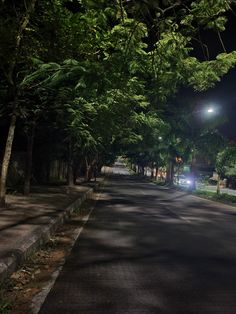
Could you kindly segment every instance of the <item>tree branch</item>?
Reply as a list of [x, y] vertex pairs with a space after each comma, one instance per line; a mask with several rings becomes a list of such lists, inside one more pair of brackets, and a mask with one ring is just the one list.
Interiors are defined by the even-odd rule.
[[13, 85], [14, 85], [13, 77], [13, 73], [16, 65], [19, 53], [21, 42], [23, 37], [23, 33], [25, 30], [29, 22], [30, 18], [31, 15], [34, 10], [37, 0], [31, 0], [31, 1], [27, 8], [26, 9], [25, 15], [21, 19], [15, 41], [15, 51], [14, 56], [10, 65], [9, 66], [8, 73], [7, 77], [10, 84]]
[[179, 1], [174, 4], [164, 9], [161, 9], [159, 6], [158, 10], [162, 12], [161, 13], [164, 15], [167, 11], [173, 10], [172, 9], [176, 8], [176, 7], [181, 5], [181, 2]]
[[222, 47], [225, 53], [227, 53], [225, 46], [222, 39], [221, 35], [219, 31], [217, 31], [217, 34], [220, 41]]

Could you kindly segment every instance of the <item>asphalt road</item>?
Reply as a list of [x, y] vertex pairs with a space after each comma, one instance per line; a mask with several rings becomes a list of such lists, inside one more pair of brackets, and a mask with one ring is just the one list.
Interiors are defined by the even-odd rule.
[[95, 313], [125, 313], [153, 313], [184, 314], [197, 313], [202, 314], [209, 313], [236, 314], [236, 209], [229, 206], [205, 200], [177, 191], [169, 190], [164, 187], [158, 187], [151, 183], [146, 183], [128, 175], [120, 165], [114, 171], [117, 175], [112, 175], [104, 188], [99, 201], [57, 280], [39, 314], [68, 313], [86, 314]]

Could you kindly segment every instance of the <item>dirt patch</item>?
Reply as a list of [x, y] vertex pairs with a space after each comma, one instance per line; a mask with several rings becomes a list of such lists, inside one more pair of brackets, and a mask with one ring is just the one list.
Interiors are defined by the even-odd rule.
[[66, 258], [70, 252], [78, 235], [78, 232], [83, 224], [83, 217], [87, 215], [89, 211], [96, 202], [92, 200], [83, 204], [83, 205], [77, 212], [73, 213], [68, 221], [66, 221], [64, 225], [58, 228], [54, 236], [42, 247], [29, 257], [22, 267], [17, 271], [13, 273], [9, 279], [5, 282], [5, 286], [1, 289], [2, 299], [2, 306], [0, 303], [0, 314], [5, 314], [9, 313], [14, 314], [30, 314], [30, 306], [34, 297], [44, 289], [52, 279], [53, 273], [59, 269], [59, 267], [63, 265]]

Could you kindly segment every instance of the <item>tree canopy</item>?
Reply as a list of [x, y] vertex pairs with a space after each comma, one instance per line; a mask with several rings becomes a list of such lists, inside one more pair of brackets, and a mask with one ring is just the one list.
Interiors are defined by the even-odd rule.
[[[204, 0], [188, 1], [131, 1], [55, 0], [51, 1], [23, 0], [16, 3], [4, 1], [0, 4], [0, 80], [0, 126], [6, 134], [6, 145], [0, 143], [3, 153], [1, 181], [1, 204], [5, 199], [5, 188], [15, 131], [20, 140], [26, 135], [37, 143], [41, 143], [43, 148], [33, 147], [33, 142], [25, 148], [33, 162], [34, 177], [40, 178], [39, 172], [46, 173], [50, 177], [50, 164], [60, 161], [67, 164], [67, 178], [69, 183], [76, 179], [78, 171], [85, 173], [88, 180], [91, 176], [92, 169], [112, 160], [119, 154], [124, 154], [143, 164], [154, 162], [162, 165], [179, 156], [188, 160], [193, 149], [199, 150], [210, 141], [217, 136], [214, 130], [205, 127], [191, 134], [187, 130], [187, 118], [191, 108], [182, 103], [180, 110], [176, 110], [174, 98], [177, 92], [182, 86], [188, 86], [197, 91], [203, 91], [213, 86], [236, 64], [236, 51], [226, 52], [221, 35], [227, 25], [227, 12], [235, 6], [235, 1], [208, 1]], [[222, 45], [222, 51], [212, 60], [209, 56], [209, 47], [200, 39], [200, 32], [207, 29], [213, 32]], [[196, 53], [197, 44], [202, 49], [204, 58]], [[23, 127], [24, 131], [17, 129], [16, 121]], [[48, 170], [39, 171], [40, 166]], [[31, 169], [27, 174], [32, 178]], [[7, 133], [7, 122], [10, 126]]]

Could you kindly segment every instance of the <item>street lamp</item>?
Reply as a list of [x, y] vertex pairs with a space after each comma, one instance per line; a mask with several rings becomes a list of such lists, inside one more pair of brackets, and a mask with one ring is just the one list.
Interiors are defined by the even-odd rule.
[[209, 107], [207, 110], [208, 113], [214, 113], [215, 111], [216, 110], [212, 107]]
[[214, 105], [210, 105], [206, 107], [201, 109], [200, 111], [199, 109], [200, 118], [202, 119], [202, 123], [204, 120], [208, 121], [206, 120], [211, 119], [213, 118], [219, 114], [219, 110], [218, 106]]
[[210, 106], [206, 107], [202, 107], [201, 109], [195, 110], [190, 113], [189, 114], [190, 117], [194, 115], [199, 115], [203, 118], [209, 116], [207, 117], [212, 116], [218, 112], [218, 108], [215, 106]]
[[[201, 110], [198, 110], [200, 121], [201, 124], [199, 124], [195, 125], [197, 126], [197, 130], [201, 128], [201, 125], [205, 121], [213, 119], [218, 113], [219, 110], [217, 106], [215, 105], [210, 105], [207, 107], [202, 107]], [[192, 155], [192, 159], [190, 169], [190, 179], [188, 183], [191, 190], [195, 190], [196, 188], [196, 184], [195, 179], [196, 181], [195, 175], [196, 177], [196, 153], [194, 149], [191, 149]], [[194, 134], [194, 129], [192, 123], [190, 126], [191, 130], [191, 134]]]

